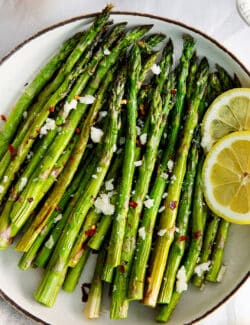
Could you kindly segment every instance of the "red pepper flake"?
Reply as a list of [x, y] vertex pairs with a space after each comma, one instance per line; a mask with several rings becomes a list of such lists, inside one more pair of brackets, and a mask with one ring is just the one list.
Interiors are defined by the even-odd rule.
[[202, 232], [200, 231], [198, 231], [193, 234], [193, 238], [197, 239], [198, 238], [202, 236]]
[[2, 121], [6, 121], [7, 118], [6, 117], [4, 114], [1, 114], [0, 117]]
[[36, 138], [33, 136], [29, 136], [30, 141], [31, 140], [35, 140]]
[[29, 203], [32, 203], [34, 199], [32, 197], [27, 199]]
[[186, 236], [180, 236], [178, 239], [178, 241], [185, 241], [189, 238]]
[[120, 272], [124, 274], [125, 272], [125, 267], [126, 266], [122, 265], [120, 267]]
[[177, 207], [177, 201], [171, 201], [170, 204], [170, 209], [173, 210]]
[[88, 246], [86, 242], [85, 241], [82, 245], [82, 249], [85, 250], [89, 247]]
[[83, 283], [81, 287], [82, 293], [82, 301], [83, 303], [87, 302], [88, 298], [89, 290], [91, 286], [91, 283]]
[[140, 148], [142, 147], [142, 146], [141, 142], [139, 138], [137, 138], [136, 142], [136, 146]]
[[172, 95], [176, 95], [177, 91], [177, 89], [173, 88], [175, 89], [171, 89], [171, 93]]
[[96, 229], [90, 228], [92, 229], [88, 229], [86, 232], [85, 230], [85, 234], [89, 237], [93, 236], [96, 232]]
[[55, 111], [55, 107], [53, 106], [52, 105], [49, 109], [49, 112], [52, 113]]
[[62, 210], [60, 206], [58, 204], [55, 208], [55, 209], [57, 212], [61, 212]]
[[14, 145], [10, 144], [8, 146], [8, 151], [9, 151], [11, 155], [11, 159], [13, 159], [17, 154], [17, 150], [12, 146]]
[[146, 113], [145, 106], [142, 102], [139, 106], [139, 109], [140, 115], [145, 116], [146, 116]]
[[73, 162], [74, 161], [74, 157], [71, 156], [69, 159], [69, 162]]
[[80, 134], [81, 131], [80, 128], [76, 128], [75, 131], [76, 134]]
[[130, 201], [129, 203], [129, 207], [134, 208], [136, 208], [138, 204], [134, 201]]
[[40, 134], [41, 130], [39, 129], [37, 129], [36, 132], [38, 134]]

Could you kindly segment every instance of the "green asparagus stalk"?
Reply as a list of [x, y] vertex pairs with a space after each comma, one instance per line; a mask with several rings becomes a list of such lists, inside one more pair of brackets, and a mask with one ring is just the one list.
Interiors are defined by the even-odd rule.
[[224, 220], [221, 220], [219, 224], [218, 230], [216, 236], [215, 242], [215, 246], [214, 246], [211, 258], [211, 266], [206, 276], [206, 280], [213, 282], [218, 282], [222, 280], [219, 278], [219, 274], [222, 266], [222, 263], [224, 252], [225, 247], [228, 236], [228, 232], [230, 227], [230, 223]]
[[[183, 264], [180, 269], [184, 272], [186, 280], [187, 285], [192, 276], [201, 250], [203, 239], [204, 230], [207, 213], [207, 208], [204, 209], [204, 205], [202, 189], [202, 168], [204, 160], [204, 157], [199, 161], [195, 183], [195, 189], [193, 205], [192, 218], [192, 238], [190, 246], [188, 250], [187, 255]], [[177, 280], [175, 289], [169, 304], [164, 304], [160, 306], [158, 314], [156, 320], [160, 322], [167, 322], [173, 311], [180, 299], [185, 288], [178, 285], [178, 280]]]
[[113, 92], [110, 104], [110, 122], [105, 139], [102, 156], [99, 163], [101, 170], [97, 178], [92, 178], [88, 187], [81, 198], [78, 201], [70, 214], [68, 222], [62, 233], [40, 283], [38, 288], [35, 293], [36, 300], [45, 305], [52, 306], [55, 301], [60, 289], [63, 275], [68, 262], [69, 255], [77, 235], [82, 225], [86, 215], [92, 205], [95, 198], [99, 191], [108, 169], [113, 155], [113, 149], [117, 140], [118, 126], [118, 119], [122, 96], [124, 91], [125, 77], [123, 69], [116, 80], [116, 86]]
[[194, 93], [191, 103], [187, 112], [187, 116], [185, 121], [183, 133], [183, 138], [181, 139], [174, 166], [172, 180], [168, 188], [168, 195], [164, 203], [165, 209], [161, 215], [159, 223], [159, 230], [166, 230], [166, 233], [162, 236], [157, 236], [152, 258], [149, 276], [150, 280], [147, 284], [146, 290], [143, 302], [147, 305], [154, 306], [156, 305], [163, 276], [166, 265], [169, 249], [174, 237], [173, 229], [175, 224], [181, 192], [182, 184], [186, 170], [186, 166], [188, 153], [191, 143], [194, 131], [198, 122], [198, 110], [201, 99], [203, 96], [207, 81], [208, 75], [208, 63], [206, 59], [203, 59], [199, 65], [197, 81], [197, 87]]
[[96, 264], [95, 270], [91, 284], [90, 290], [88, 296], [88, 298], [84, 311], [85, 316], [89, 319], [94, 319], [99, 317], [100, 316], [101, 304], [103, 289], [103, 284], [101, 278], [104, 263], [105, 259], [106, 251], [105, 249], [102, 249], [98, 256]]
[[[189, 62], [192, 56], [194, 44], [193, 40], [189, 38], [184, 38], [184, 47], [181, 59], [181, 64], [176, 93], [176, 103], [173, 109], [171, 118], [175, 121], [171, 126], [171, 132], [167, 139], [167, 144], [160, 164], [158, 168], [156, 177], [149, 195], [154, 201], [154, 206], [150, 209], [144, 211], [141, 223], [141, 226], [147, 228], [145, 240], [138, 239], [137, 250], [131, 273], [131, 278], [129, 286], [129, 297], [133, 299], [142, 299], [143, 297], [146, 267], [151, 249], [153, 231], [155, 223], [167, 182], [167, 175], [169, 160], [172, 162], [171, 158], [173, 158], [175, 145], [177, 139], [186, 91], [186, 83], [189, 67]], [[171, 109], [173, 104], [170, 104], [171, 92], [169, 92], [165, 100], [165, 105]], [[173, 89], [173, 79], [170, 79], [167, 88], [169, 90]]]
[[70, 267], [69, 267], [67, 272], [66, 277], [63, 284], [63, 289], [68, 292], [73, 292], [75, 289], [78, 283], [80, 277], [82, 273], [88, 259], [91, 249], [87, 247], [87, 248], [83, 250], [83, 254], [82, 254], [80, 259], [76, 266], [72, 268]]
[[[208, 224], [206, 225], [206, 229], [204, 239], [200, 256], [199, 263], [197, 264], [208, 263], [209, 259], [211, 255], [212, 249], [217, 231], [219, 224], [220, 220], [216, 215], [212, 215], [211, 220], [208, 220]], [[205, 272], [204, 270], [200, 270], [199, 275], [198, 274], [194, 274], [192, 281], [195, 286], [200, 287], [201, 287], [204, 282], [205, 276]]]
[[120, 264], [120, 259], [122, 248], [122, 244], [125, 231], [126, 220], [129, 204], [129, 198], [131, 190], [134, 171], [136, 140], [136, 129], [137, 107], [137, 99], [139, 79], [141, 68], [141, 60], [140, 51], [137, 45], [134, 45], [130, 53], [128, 80], [128, 92], [127, 115], [127, 132], [125, 144], [124, 161], [123, 160], [122, 173], [117, 202], [115, 210], [116, 217], [113, 222], [112, 231], [108, 251], [106, 264], [112, 267], [114, 267]]
[[48, 63], [41, 69], [34, 79], [25, 89], [21, 96], [16, 103], [0, 132], [0, 160], [6, 152], [8, 144], [11, 143], [12, 139], [21, 120], [24, 114], [27, 110], [36, 97], [47, 83], [49, 82], [51, 78], [74, 48], [79, 40], [80, 35], [82, 34], [78, 33], [63, 43], [58, 53], [52, 57]]
[[174, 287], [177, 272], [180, 266], [186, 247], [187, 233], [191, 211], [192, 196], [193, 192], [195, 178], [199, 155], [199, 145], [197, 140], [192, 145], [189, 155], [188, 160], [187, 169], [184, 180], [182, 188], [182, 192], [181, 197], [176, 224], [175, 240], [171, 248], [164, 276], [158, 301], [158, 303], [169, 303], [171, 299], [172, 294]]
[[195, 51], [191, 59], [189, 71], [187, 82], [186, 100], [187, 104], [188, 105], [189, 105], [192, 98], [192, 95], [195, 88], [195, 80], [198, 67], [197, 56]]
[[233, 79], [231, 77], [224, 68], [223, 69], [220, 65], [216, 64], [216, 68], [218, 72], [218, 75], [220, 82], [222, 86], [222, 90], [225, 91], [229, 89], [233, 88]]

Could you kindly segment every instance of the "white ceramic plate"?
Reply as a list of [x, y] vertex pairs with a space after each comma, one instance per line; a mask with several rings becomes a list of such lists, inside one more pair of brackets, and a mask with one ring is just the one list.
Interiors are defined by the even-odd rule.
[[[47, 308], [37, 303], [32, 297], [41, 275], [39, 270], [20, 271], [17, 266], [20, 255], [12, 248], [0, 253], [0, 292], [2, 296], [33, 319], [43, 323], [66, 325], [71, 324], [90, 324], [89, 320], [85, 319], [82, 313], [81, 293], [80, 284], [73, 294], [61, 292], [54, 307]], [[82, 17], [78, 17], [52, 27], [36, 35], [19, 46], [0, 62], [0, 88], [1, 98], [0, 113], [8, 114], [8, 111], [20, 94], [26, 82], [32, 79], [39, 69], [57, 49], [64, 40], [87, 25], [90, 22], [92, 15]], [[191, 288], [184, 294], [182, 299], [169, 323], [170, 325], [189, 323], [204, 317], [219, 306], [236, 291], [239, 286], [248, 278], [250, 266], [250, 227], [233, 225], [230, 230], [229, 240], [225, 252], [224, 262], [227, 266], [227, 271], [222, 283], [213, 285], [209, 283], [202, 292], [195, 288]], [[175, 47], [176, 59], [179, 57], [182, 43], [181, 38], [183, 33], [189, 33], [195, 38], [198, 55], [207, 56], [212, 66], [215, 61], [222, 66], [230, 73], [237, 73], [244, 87], [250, 87], [250, 73], [235, 57], [219, 44], [202, 33], [180, 23], [153, 16], [134, 13], [115, 13], [112, 18], [115, 22], [128, 21], [129, 25], [142, 24], [154, 24], [153, 32], [163, 32], [173, 39]], [[154, 324], [154, 310], [137, 303], [131, 303], [129, 318], [122, 324]], [[98, 320], [90, 322], [101, 325], [117, 323], [109, 320], [108, 307], [108, 299], [105, 298], [102, 317]], [[93, 258], [88, 263], [79, 283], [91, 281]]]

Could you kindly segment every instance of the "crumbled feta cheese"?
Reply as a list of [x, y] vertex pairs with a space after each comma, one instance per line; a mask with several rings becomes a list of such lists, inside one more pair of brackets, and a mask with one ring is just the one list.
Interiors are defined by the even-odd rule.
[[97, 173], [100, 173], [101, 172], [103, 168], [101, 167], [97, 167]]
[[107, 49], [105, 49], [103, 53], [105, 54], [103, 55], [110, 55], [111, 52]]
[[3, 179], [3, 181], [5, 184], [8, 180], [8, 176], [6, 174]]
[[80, 103], [85, 104], [93, 104], [95, 100], [95, 97], [91, 95], [84, 95], [86, 96], [79, 97], [79, 99]]
[[160, 229], [157, 233], [157, 235], [161, 237], [165, 235], [167, 231], [166, 229]]
[[137, 136], [139, 136], [141, 133], [141, 127], [137, 126], [136, 127]]
[[101, 129], [95, 127], [91, 127], [91, 140], [95, 143], [100, 143], [104, 133]]
[[167, 133], [165, 131], [163, 135], [164, 139], [168, 138], [167, 137]]
[[140, 135], [140, 141], [142, 145], [145, 145], [147, 141], [147, 133], [144, 133]]
[[149, 208], [153, 207], [154, 203], [154, 200], [149, 198], [150, 199], [148, 199], [144, 201], [144, 206], [147, 208]]
[[54, 245], [54, 240], [52, 236], [52, 234], [46, 242], [45, 245], [48, 249], [52, 249]]
[[76, 99], [72, 99], [70, 102], [66, 102], [64, 105], [63, 110], [63, 118], [67, 118], [67, 117], [69, 114], [71, 110], [76, 109], [77, 105], [77, 101]]
[[28, 115], [27, 111], [24, 111], [23, 114], [23, 118], [26, 119]]
[[21, 192], [24, 188], [26, 185], [28, 180], [27, 177], [22, 177], [21, 180], [19, 187], [19, 191]]
[[171, 180], [171, 184], [173, 184], [176, 180], [176, 176], [174, 175], [172, 175]]
[[196, 266], [194, 270], [195, 273], [199, 276], [201, 276], [203, 272], [205, 272], [209, 270], [211, 263], [211, 261], [207, 261], [209, 262], [205, 262], [197, 265]]
[[151, 66], [151, 72], [152, 70], [153, 74], [158, 75], [160, 74], [161, 70], [160, 66], [156, 64], [153, 64], [152, 68]]
[[186, 270], [184, 266], [184, 264], [178, 271], [176, 278], [177, 278], [176, 285], [176, 290], [179, 294], [180, 293], [187, 290], [188, 286], [187, 283]]
[[92, 177], [92, 178], [97, 179], [97, 175], [93, 174]]
[[158, 211], [160, 213], [164, 211], [165, 210], [165, 206], [161, 206]]
[[47, 133], [47, 131], [52, 130], [54, 130], [56, 126], [55, 120], [50, 118], [47, 118], [45, 124], [41, 127], [40, 132], [41, 135], [46, 135]]
[[105, 215], [110, 215], [114, 214], [115, 208], [115, 206], [114, 205], [110, 203], [110, 197], [106, 194], [103, 193], [102, 195], [101, 193], [95, 201], [94, 205], [98, 212], [100, 212], [104, 214]]
[[108, 191], [112, 191], [114, 188], [113, 181], [115, 180], [113, 178], [105, 182], [105, 189]]
[[166, 180], [167, 180], [169, 176], [168, 175], [166, 172], [162, 172], [161, 175], [162, 178]]
[[138, 160], [140, 161], [135, 161], [134, 164], [135, 167], [138, 167], [142, 165], [142, 160]]
[[100, 111], [98, 114], [98, 119], [99, 121], [103, 119], [103, 118], [107, 116], [108, 112], [106, 111]]
[[226, 266], [224, 265], [222, 265], [217, 277], [217, 282], [221, 282], [223, 278], [226, 271]]
[[169, 172], [172, 172], [174, 164], [173, 160], [170, 159], [167, 164], [167, 165]]
[[58, 214], [54, 220], [54, 224], [55, 223], [61, 220], [62, 218], [62, 214]]
[[121, 137], [119, 141], [119, 144], [122, 145], [125, 143], [125, 137]]
[[4, 186], [0, 185], [0, 193], [3, 193], [4, 191]]
[[162, 197], [164, 199], [169, 195], [167, 194], [169, 193], [165, 192]]
[[31, 151], [27, 154], [27, 158], [29, 161], [32, 157], [33, 156], [33, 152]]
[[120, 147], [117, 151], [117, 155], [120, 155], [122, 153], [123, 149], [121, 148]]
[[122, 217], [121, 213], [120, 215], [119, 213], [116, 218], [117, 221], [119, 221]]
[[175, 232], [179, 233], [180, 231], [181, 230], [177, 227], [175, 227]]
[[146, 237], [146, 234], [145, 227], [141, 227], [141, 229], [140, 227], [138, 231], [139, 237], [141, 237], [144, 241]]

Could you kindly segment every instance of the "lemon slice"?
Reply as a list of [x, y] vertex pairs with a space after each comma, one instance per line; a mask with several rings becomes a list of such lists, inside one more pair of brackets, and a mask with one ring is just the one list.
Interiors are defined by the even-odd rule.
[[250, 130], [250, 88], [237, 88], [230, 90], [223, 93], [214, 100], [208, 109], [203, 119], [202, 124], [202, 140], [201, 145], [207, 153], [213, 145], [217, 141], [224, 136], [232, 132], [239, 131]]
[[241, 224], [250, 224], [250, 131], [243, 131], [239, 132], [234, 132], [224, 137], [213, 146], [206, 158], [203, 167], [203, 177], [204, 195], [208, 206], [214, 213], [228, 221]]

